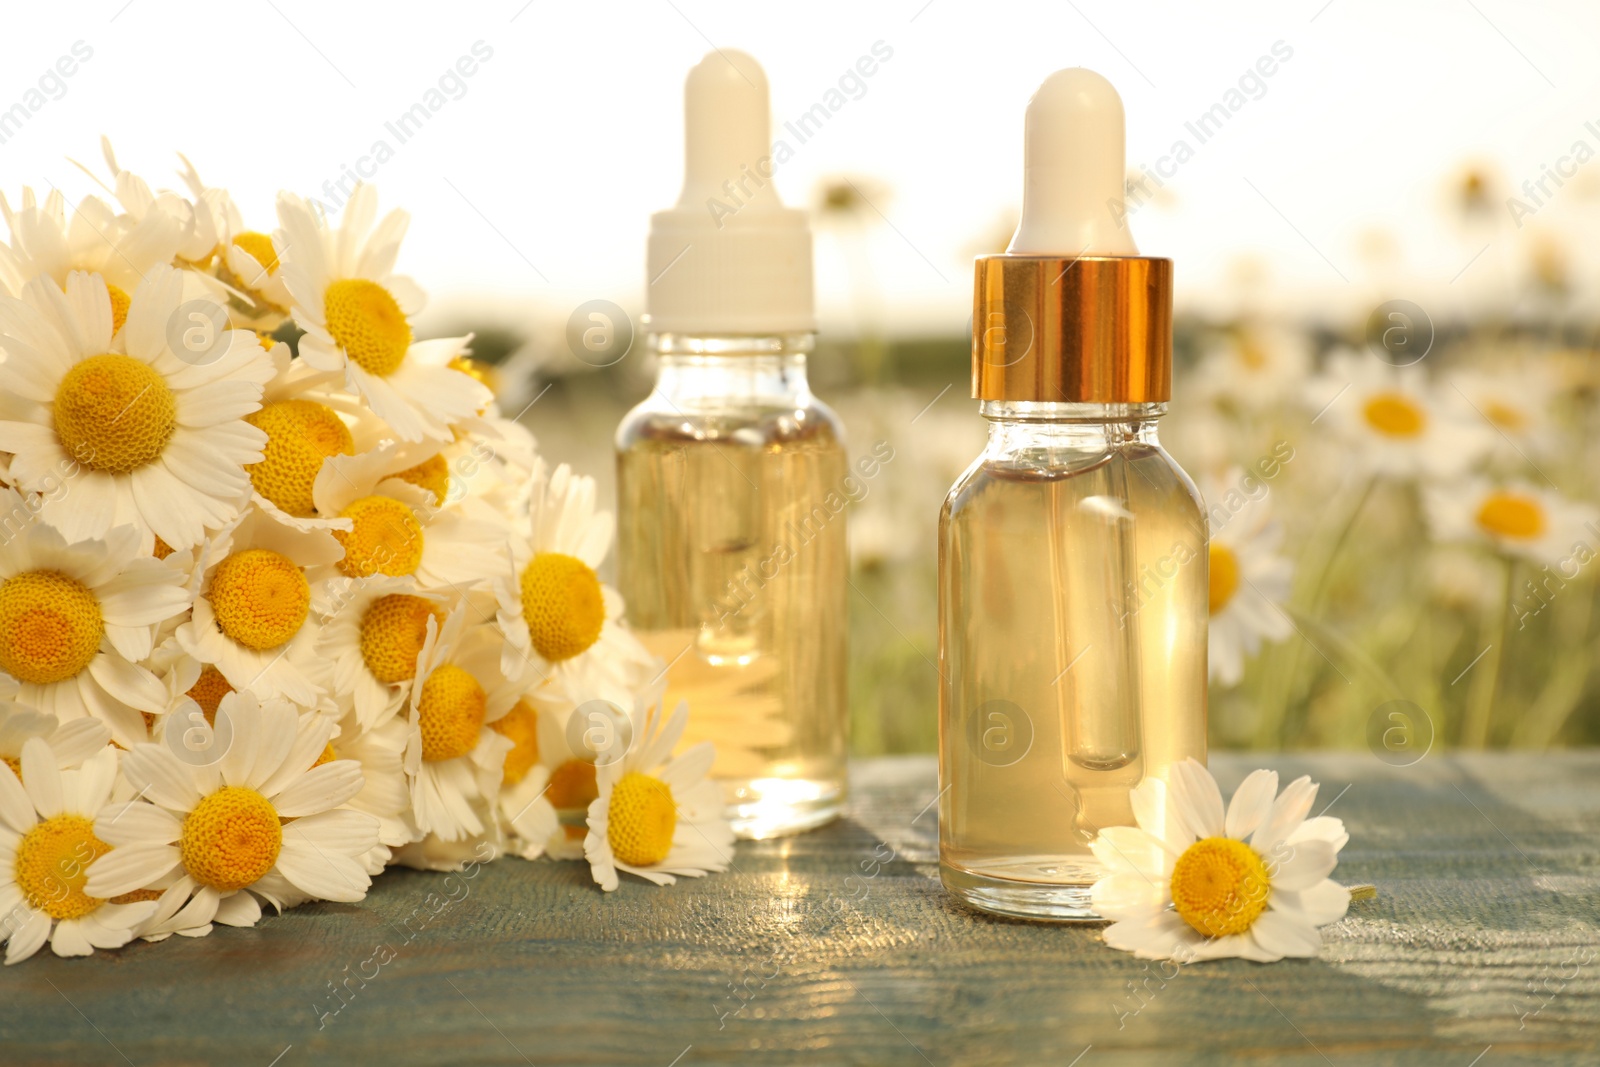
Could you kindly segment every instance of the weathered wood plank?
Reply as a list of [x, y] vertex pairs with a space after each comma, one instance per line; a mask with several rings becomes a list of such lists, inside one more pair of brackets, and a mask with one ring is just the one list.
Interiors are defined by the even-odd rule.
[[1365, 755], [1214, 759], [1226, 789], [1258, 762], [1317, 777], [1352, 833], [1338, 877], [1376, 883], [1380, 894], [1331, 931], [1321, 959], [1263, 967], [1235, 961], [1189, 967], [1164, 985], [1157, 970], [1100, 946], [1095, 928], [1050, 927], [981, 916], [950, 901], [937, 884], [934, 767], [927, 758], [863, 763], [849, 820], [793, 840], [739, 846], [735, 872], [662, 890], [631, 881], [609, 897], [592, 888], [581, 865], [500, 861], [469, 880], [409, 872], [387, 873], [364, 905], [310, 905], [259, 925], [65, 962], [46, 955], [0, 973], [0, 1064], [425, 1064], [976, 1063], [1067, 1064], [1092, 1044], [1081, 1064], [1268, 1062], [1275, 1064], [1468, 1064], [1492, 1044], [1481, 1064], [1598, 1062], [1600, 1024], [1600, 753], [1431, 758], [1412, 768], [1392, 769]]

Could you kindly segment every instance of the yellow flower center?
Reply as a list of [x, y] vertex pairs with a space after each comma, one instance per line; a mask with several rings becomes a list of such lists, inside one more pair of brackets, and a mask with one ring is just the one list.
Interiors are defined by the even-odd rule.
[[164, 560], [174, 552], [174, 549], [158, 536], [154, 539], [152, 554], [157, 560]]
[[1540, 536], [1547, 528], [1544, 511], [1539, 501], [1530, 497], [1509, 492], [1497, 491], [1488, 496], [1477, 511], [1476, 520], [1479, 526], [1491, 535], [1517, 540], [1531, 540]]
[[1229, 603], [1237, 591], [1241, 578], [1241, 574], [1236, 554], [1226, 546], [1212, 541], [1209, 547], [1209, 613], [1214, 616]]
[[522, 608], [534, 649], [548, 661], [559, 662], [581, 654], [599, 639], [605, 620], [605, 608], [600, 583], [595, 573], [587, 564], [572, 556], [559, 553], [538, 553], [526, 567], [520, 579]]
[[[279, 260], [270, 236], [256, 231], [245, 231], [234, 236], [232, 243], [254, 258], [267, 272], [268, 276], [276, 274], [279, 266]], [[243, 279], [248, 283], [256, 284], [265, 279]]]
[[1212, 837], [1195, 842], [1176, 860], [1171, 878], [1172, 896], [1176, 910], [1191, 927], [1207, 937], [1222, 937], [1240, 933], [1250, 928], [1265, 908], [1271, 889], [1268, 873], [1259, 855], [1243, 842], [1227, 837]]
[[349, 577], [366, 577], [379, 572], [391, 576], [413, 575], [419, 565], [423, 550], [423, 534], [421, 525], [409, 506], [391, 497], [369, 496], [354, 501], [340, 513], [340, 517], [352, 519], [353, 529], [349, 531], [331, 531], [344, 548], [346, 554], [338, 563], [339, 570]]
[[87, 667], [98, 651], [104, 631], [104, 622], [98, 600], [80, 581], [55, 571], [38, 570], [19, 573], [0, 584], [0, 667], [19, 680], [40, 685], [64, 681]]
[[1426, 415], [1417, 403], [1403, 394], [1390, 392], [1378, 394], [1369, 399], [1364, 408], [1364, 416], [1368, 424], [1378, 432], [1387, 436], [1407, 438], [1417, 436], [1425, 429]]
[[449, 466], [442, 453], [436, 455], [392, 476], [433, 493], [435, 506], [442, 506], [446, 498], [449, 484]]
[[84, 894], [88, 865], [112, 848], [94, 836], [92, 820], [81, 815], [63, 814], [40, 822], [25, 834], [16, 849], [15, 874], [17, 884], [30, 906], [58, 920], [81, 918], [98, 908], [105, 900]]
[[195, 683], [185, 693], [198, 704], [207, 723], [214, 725], [217, 710], [223, 697], [235, 691], [233, 687], [215, 666], [206, 665], [202, 669]]
[[481, 363], [466, 356], [456, 356], [450, 360], [447, 366], [452, 369], [468, 375], [493, 392], [497, 391], [494, 373], [488, 365]]
[[1487, 418], [1495, 425], [1505, 430], [1518, 431], [1524, 429], [1529, 421], [1520, 409], [1500, 401], [1490, 401], [1485, 405], [1484, 412]]
[[131, 304], [131, 297], [121, 288], [108, 282], [107, 287], [112, 316], [114, 334], [120, 331], [125, 324]]
[[202, 799], [184, 819], [179, 844], [182, 861], [188, 874], [201, 884], [223, 891], [238, 890], [254, 884], [270, 870], [278, 857], [282, 842], [282, 822], [269, 801], [258, 792], [242, 787], [226, 786]]
[[453, 664], [446, 664], [435, 669], [423, 683], [419, 706], [419, 722], [422, 744], [422, 758], [426, 761], [442, 761], [464, 756], [476, 747], [485, 716], [486, 695], [481, 685], [469, 672]]
[[125, 904], [149, 901], [158, 901], [163, 895], [162, 891], [150, 889], [138, 889], [110, 898], [112, 903], [119, 904]]
[[581, 760], [568, 759], [554, 769], [551, 775], [546, 795], [554, 808], [561, 810], [586, 809], [599, 795], [595, 765]]
[[513, 747], [506, 755], [504, 766], [504, 783], [508, 786], [517, 785], [538, 761], [539, 753], [537, 731], [538, 711], [524, 700], [520, 700], [505, 716], [490, 724], [490, 728], [513, 741]]
[[387, 376], [400, 367], [412, 341], [412, 330], [395, 298], [382, 286], [365, 279], [345, 279], [333, 282], [327, 289], [324, 298], [326, 323], [330, 334], [345, 354], [366, 372], [379, 376]]
[[353, 455], [354, 447], [351, 431], [331, 408], [310, 400], [290, 399], [270, 402], [260, 410], [245, 417], [245, 421], [268, 434], [262, 461], [246, 466], [255, 490], [288, 514], [302, 518], [310, 517], [316, 512], [311, 489], [325, 459], [332, 455]]
[[127, 355], [105, 354], [82, 359], [64, 375], [54, 396], [53, 413], [55, 432], [68, 455], [93, 470], [126, 475], [160, 456], [177, 426], [175, 397], [163, 377], [148, 364]]
[[[22, 777], [22, 771], [20, 757], [16, 757], [5, 755], [0, 755], [0, 762], [3, 762], [10, 768], [20, 781]], [[149, 724], [147, 721], [147, 728]]]
[[339, 758], [336, 753], [330, 741], [314, 763], [313, 768], [335, 761]]
[[417, 657], [425, 643], [427, 622], [432, 617], [441, 626], [445, 615], [434, 602], [422, 597], [406, 594], [390, 594], [377, 599], [369, 606], [360, 623], [359, 646], [365, 665], [378, 681], [387, 685], [410, 680], [415, 677]]
[[309, 584], [302, 569], [287, 557], [268, 549], [247, 549], [230, 555], [219, 564], [212, 580], [208, 596], [222, 632], [236, 642], [256, 650], [276, 648], [295, 636], [307, 617], [310, 604]]
[[669, 787], [659, 779], [637, 772], [628, 772], [613, 786], [608, 809], [608, 839], [617, 860], [633, 866], [649, 866], [662, 862], [670, 852], [677, 821], [677, 810]]

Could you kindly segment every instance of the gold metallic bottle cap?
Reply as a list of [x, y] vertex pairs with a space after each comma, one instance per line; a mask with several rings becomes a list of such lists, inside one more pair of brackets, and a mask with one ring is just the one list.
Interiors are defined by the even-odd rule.
[[1125, 120], [1121, 99], [1107, 79], [1082, 67], [1051, 73], [1029, 101], [1025, 118], [1023, 211], [1008, 252], [976, 260], [973, 327], [973, 397], [983, 400], [1112, 404], [1162, 402], [1170, 399], [1172, 261], [1139, 255], [1128, 226], [1124, 196]]
[[1172, 338], [1172, 264], [1169, 259], [1137, 256], [1098, 256], [1066, 257], [1007, 254], [978, 257], [975, 268], [972, 356], [972, 396], [981, 400], [1102, 403], [1166, 402], [1170, 397]]

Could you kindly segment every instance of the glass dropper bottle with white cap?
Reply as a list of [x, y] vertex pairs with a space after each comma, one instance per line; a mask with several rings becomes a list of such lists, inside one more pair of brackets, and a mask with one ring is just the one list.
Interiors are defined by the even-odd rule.
[[840, 421], [809, 390], [805, 363], [814, 341], [811, 234], [805, 211], [784, 207], [774, 188], [767, 79], [755, 59], [724, 48], [706, 55], [686, 79], [686, 178], [677, 205], [653, 216], [648, 248], [648, 331], [659, 373], [652, 394], [626, 416], [617, 430], [620, 584], [630, 625], [669, 666], [667, 701], [690, 701], [689, 739], [713, 739], [730, 822], [742, 838], [766, 838], [817, 827], [838, 815], [845, 793], [847, 556], [845, 516], [831, 505], [846, 491], [846, 463]]
[[973, 392], [989, 425], [988, 446], [951, 490], [941, 514], [939, 540], [941, 876], [948, 889], [975, 907], [1010, 915], [1067, 921], [1096, 919], [1088, 889], [1102, 874], [1088, 846], [1098, 830], [1133, 823], [1130, 791], [1146, 776], [1164, 777], [1175, 762], [1206, 756], [1208, 564], [1206, 525], [1194, 485], [1158, 443], [1156, 423], [1168, 404], [1171, 376], [1171, 261], [1139, 255], [1125, 222], [1123, 106], [1112, 84], [1092, 71], [1075, 67], [1049, 75], [1026, 108], [1024, 212], [1008, 252], [976, 260], [973, 342]]

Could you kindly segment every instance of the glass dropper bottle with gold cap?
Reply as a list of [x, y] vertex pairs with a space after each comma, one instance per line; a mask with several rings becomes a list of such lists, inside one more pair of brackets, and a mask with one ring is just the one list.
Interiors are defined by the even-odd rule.
[[1139, 255], [1127, 227], [1124, 206], [1124, 113], [1119, 95], [1101, 75], [1076, 67], [1051, 74], [1030, 101], [1026, 114], [1024, 209], [1008, 251], [976, 261], [973, 330], [973, 392], [989, 425], [989, 445], [950, 491], [941, 515], [939, 537], [941, 876], [948, 890], [980, 909], [1037, 919], [1094, 920], [1088, 887], [1103, 874], [1087, 845], [1099, 830], [1133, 823], [1130, 790], [1188, 757], [1205, 760], [1208, 575], [1206, 525], [1194, 486], [1158, 442], [1157, 423], [1170, 398], [1172, 261]]
[[775, 190], [767, 79], [753, 58], [732, 48], [710, 52], [687, 76], [685, 178], [678, 204], [653, 215], [648, 250], [648, 327], [658, 375], [652, 394], [625, 417], [617, 431], [620, 584], [630, 625], [668, 665], [668, 701], [689, 700], [691, 740], [713, 739], [729, 820], [739, 837], [765, 839], [821, 826], [839, 813], [845, 793], [847, 559], [845, 517], [825, 504], [841, 492], [848, 473], [840, 421], [809, 389], [805, 363], [814, 341], [811, 232], [805, 211], [784, 206]]

